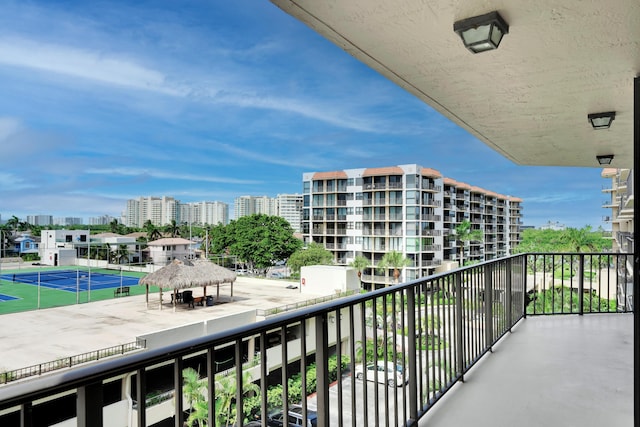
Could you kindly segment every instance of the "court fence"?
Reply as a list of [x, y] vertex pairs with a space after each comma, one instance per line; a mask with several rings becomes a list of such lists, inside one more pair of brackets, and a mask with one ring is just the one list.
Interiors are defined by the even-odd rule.
[[0, 372], [0, 385], [34, 376], [36, 376], [61, 369], [68, 368], [89, 362], [101, 360], [109, 357], [121, 355], [146, 348], [146, 341], [143, 339], [137, 339], [136, 341], [93, 351], [59, 359], [10, 371]]

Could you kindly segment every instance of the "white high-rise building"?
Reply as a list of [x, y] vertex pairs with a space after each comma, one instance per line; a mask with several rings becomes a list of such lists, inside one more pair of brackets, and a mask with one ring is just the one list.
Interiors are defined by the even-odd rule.
[[242, 196], [235, 199], [234, 204], [234, 218], [237, 219], [241, 217], [254, 214], [277, 215], [276, 199], [265, 196]]
[[27, 223], [32, 224], [30, 225], [44, 226], [53, 225], [53, 216], [51, 215], [28, 215], [27, 218]]
[[201, 226], [207, 224], [212, 225], [223, 224], [227, 224], [229, 220], [228, 215], [228, 204], [217, 201], [201, 201], [203, 202], [183, 203], [179, 203], [179, 223], [189, 223]]
[[276, 198], [277, 215], [287, 220], [295, 232], [299, 233], [302, 231], [301, 222], [302, 216], [303, 198], [303, 194], [278, 194]]
[[178, 221], [178, 207], [179, 201], [171, 197], [164, 196], [160, 197], [141, 197], [137, 199], [132, 199], [128, 200], [124, 216], [126, 226], [133, 227], [142, 227], [147, 220], [151, 221], [154, 225], [161, 226], [168, 224], [173, 220]]

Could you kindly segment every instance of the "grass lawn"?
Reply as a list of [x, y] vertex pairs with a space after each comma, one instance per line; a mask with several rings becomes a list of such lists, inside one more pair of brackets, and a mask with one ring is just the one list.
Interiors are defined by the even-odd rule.
[[[86, 303], [90, 301], [96, 301], [110, 299], [114, 298], [114, 288], [99, 289], [91, 290], [90, 295], [88, 291], [72, 292], [40, 286], [40, 294], [38, 299], [38, 286], [35, 284], [25, 284], [4, 280], [0, 280], [0, 294], [16, 298], [18, 299], [4, 300], [0, 299], [0, 314], [6, 314], [32, 310], [70, 305], [78, 303]], [[56, 268], [46, 269], [38, 269], [2, 270], [2, 274], [14, 274], [25, 273], [31, 271], [39, 271], [43, 273], [54, 270]], [[130, 286], [130, 295], [139, 295], [145, 293], [145, 286]], [[124, 271], [122, 276], [137, 277], [143, 277], [146, 273], [130, 272]], [[77, 267], [71, 266], [69, 267], [62, 267], [57, 269], [76, 269]], [[119, 277], [121, 273], [117, 272], [114, 276]], [[93, 269], [96, 271], [102, 271], [98, 269]], [[117, 298], [127, 298], [125, 296]]]

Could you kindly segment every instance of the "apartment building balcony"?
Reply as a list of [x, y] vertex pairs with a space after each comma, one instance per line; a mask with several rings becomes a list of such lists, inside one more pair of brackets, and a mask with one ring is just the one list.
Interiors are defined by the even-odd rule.
[[427, 229], [423, 229], [421, 233], [423, 237], [424, 236], [427, 236], [436, 237], [441, 235], [443, 231], [439, 230]]
[[[69, 425], [114, 426], [149, 426], [161, 421], [182, 426], [190, 410], [188, 399], [174, 399], [186, 392], [182, 369], [194, 356], [206, 361], [200, 374], [204, 379], [204, 406], [209, 408], [208, 425], [227, 425], [229, 419], [214, 419], [214, 404], [233, 390], [235, 402], [231, 407], [230, 419], [256, 419], [265, 426], [268, 414], [278, 409], [287, 413], [291, 405], [285, 400], [275, 406], [266, 397], [277, 378], [289, 378], [315, 364], [316, 384], [301, 398], [290, 398], [306, 412], [316, 411], [318, 426], [341, 425], [500, 426], [504, 425], [539, 426], [541, 415], [549, 425], [633, 425], [633, 339], [632, 316], [615, 304], [617, 296], [627, 300], [626, 287], [612, 289], [586, 277], [615, 276], [615, 264], [626, 263], [631, 254], [600, 254], [523, 254], [496, 260], [413, 281], [273, 315], [252, 324], [105, 361], [22, 382], [5, 375], [0, 390], [0, 420], [3, 425], [42, 426], [54, 406], [58, 421]], [[385, 352], [371, 354], [365, 364], [393, 363], [404, 366], [396, 378], [385, 372], [367, 372], [357, 379], [359, 345], [375, 341]], [[558, 279], [544, 270], [545, 258], [576, 266], [586, 273], [579, 279]], [[156, 369], [172, 372], [160, 396], [150, 388]], [[257, 406], [246, 406], [250, 398], [242, 392], [247, 378], [257, 386]], [[393, 277], [363, 274], [363, 279], [381, 285], [393, 284]], [[610, 262], [594, 266], [589, 257], [609, 257]], [[293, 391], [280, 381], [286, 396]], [[553, 295], [559, 304], [544, 302]], [[109, 403], [103, 399], [108, 390]], [[426, 321], [436, 315], [438, 321]]]

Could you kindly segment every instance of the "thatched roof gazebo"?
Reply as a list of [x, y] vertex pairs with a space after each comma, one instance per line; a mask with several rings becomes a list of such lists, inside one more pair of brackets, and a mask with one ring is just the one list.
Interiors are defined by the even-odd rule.
[[236, 276], [235, 272], [222, 267], [207, 260], [200, 259], [186, 260], [176, 260], [156, 271], [145, 276], [139, 280], [139, 285], [146, 285], [146, 302], [148, 307], [149, 299], [149, 285], [158, 286], [160, 290], [160, 308], [162, 308], [162, 289], [171, 289], [173, 292], [173, 306], [175, 311], [178, 290], [188, 288], [202, 286], [205, 299], [206, 297], [206, 286], [217, 285], [217, 299], [219, 299], [220, 289], [220, 284], [225, 283], [231, 283], [231, 298], [233, 298], [233, 284], [236, 280]]

